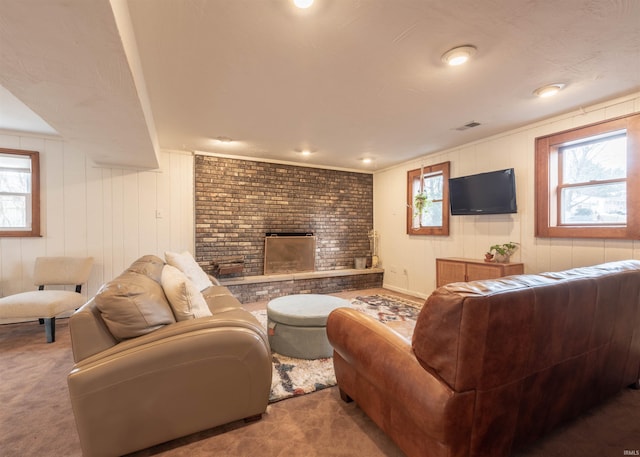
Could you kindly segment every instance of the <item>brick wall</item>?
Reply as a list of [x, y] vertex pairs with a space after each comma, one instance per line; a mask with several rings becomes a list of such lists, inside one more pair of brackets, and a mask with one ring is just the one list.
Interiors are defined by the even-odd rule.
[[368, 174], [250, 161], [201, 155], [195, 156], [195, 171], [196, 259], [201, 262], [236, 256], [245, 256], [244, 276], [263, 275], [265, 232], [313, 232], [316, 236], [316, 271], [353, 268], [354, 258], [366, 255], [369, 250], [368, 232], [373, 226], [373, 177]]
[[265, 283], [267, 282], [248, 284], [238, 284], [226, 285], [237, 299], [242, 303], [248, 303], [276, 298], [284, 295], [310, 293], [317, 294], [327, 294], [344, 291], [374, 288], [381, 288], [383, 283], [383, 273], [373, 273], [335, 277], [280, 281]]

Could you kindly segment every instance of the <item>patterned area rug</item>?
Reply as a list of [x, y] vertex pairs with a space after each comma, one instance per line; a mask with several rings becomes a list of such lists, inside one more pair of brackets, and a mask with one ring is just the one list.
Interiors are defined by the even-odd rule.
[[[332, 358], [325, 358], [313, 360], [298, 359], [272, 353], [273, 363], [273, 377], [270, 398], [271, 403], [288, 398], [313, 392], [336, 385]], [[372, 296], [360, 296], [351, 300], [351, 304], [356, 310], [372, 316], [387, 325], [406, 338], [411, 338], [417, 317], [423, 303], [384, 295], [376, 295]], [[266, 329], [267, 324], [266, 309], [252, 312]]]

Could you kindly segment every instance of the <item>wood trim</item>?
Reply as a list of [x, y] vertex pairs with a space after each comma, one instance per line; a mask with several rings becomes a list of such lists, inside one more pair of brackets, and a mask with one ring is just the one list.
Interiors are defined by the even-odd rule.
[[413, 228], [413, 188], [412, 183], [415, 178], [420, 176], [421, 169], [408, 170], [407, 175], [407, 189], [406, 228], [407, 234], [412, 235], [441, 236], [449, 236], [449, 185], [448, 180], [450, 176], [450, 161], [423, 167], [422, 172], [426, 174], [441, 173], [443, 178], [442, 203], [442, 225], [438, 227], [425, 227]]
[[[535, 236], [545, 238], [590, 238], [613, 239], [640, 239], [640, 114], [633, 114], [537, 138], [535, 142]], [[558, 147], [567, 142], [622, 129], [627, 129], [627, 226], [605, 226], [559, 226], [559, 215], [552, 216], [551, 212], [560, 210], [550, 206], [551, 201], [558, 196], [550, 194], [557, 187], [550, 175], [550, 170]]]
[[541, 138], [536, 140], [535, 163], [535, 179], [534, 177], [535, 187], [534, 199], [535, 205], [535, 237], [549, 237], [550, 211], [549, 205], [550, 201], [549, 190], [549, 138]]
[[0, 230], [0, 237], [41, 237], [41, 218], [40, 195], [40, 174], [39, 151], [34, 151], [0, 148], [0, 153], [27, 156], [29, 156], [31, 163], [31, 230], [28, 231], [24, 230], [6, 231]]

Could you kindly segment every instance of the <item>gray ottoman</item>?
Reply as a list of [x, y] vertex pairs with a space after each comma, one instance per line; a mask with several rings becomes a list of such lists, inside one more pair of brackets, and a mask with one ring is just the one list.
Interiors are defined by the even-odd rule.
[[350, 307], [350, 301], [333, 296], [310, 294], [297, 294], [276, 298], [267, 303], [268, 328], [269, 342], [273, 351], [283, 355], [296, 358], [313, 359], [331, 357], [334, 350], [327, 340], [326, 329], [327, 318], [331, 311], [340, 307]]

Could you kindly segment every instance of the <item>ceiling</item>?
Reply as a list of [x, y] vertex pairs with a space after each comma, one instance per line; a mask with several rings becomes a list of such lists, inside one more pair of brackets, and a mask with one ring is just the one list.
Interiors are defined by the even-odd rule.
[[[62, 136], [71, 148], [86, 151], [96, 163], [139, 168], [157, 168], [160, 149], [210, 152], [357, 170], [377, 170], [585, 106], [640, 90], [640, 2], [635, 0], [316, 0], [311, 9], [298, 10], [287, 0], [0, 0], [0, 86], [0, 128]], [[466, 43], [478, 47], [475, 57], [463, 67], [447, 67], [440, 58], [446, 50]], [[554, 98], [536, 98], [532, 93], [539, 86], [559, 82], [567, 86]], [[302, 157], [301, 150], [312, 150], [311, 156]], [[361, 161], [365, 156], [374, 160], [370, 165]], [[460, 129], [473, 121], [479, 126]]]

